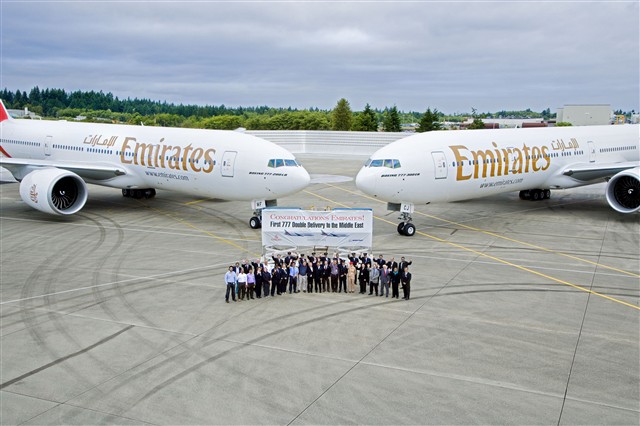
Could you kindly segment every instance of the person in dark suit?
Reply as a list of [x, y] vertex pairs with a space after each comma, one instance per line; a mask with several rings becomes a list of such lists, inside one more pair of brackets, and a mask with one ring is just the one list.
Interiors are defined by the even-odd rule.
[[404, 273], [404, 269], [412, 264], [412, 261], [406, 261], [404, 256], [403, 256], [398, 264], [399, 271], [402, 273], [403, 271]]
[[324, 266], [322, 263], [318, 262], [317, 263], [314, 268], [314, 272], [315, 292], [318, 293], [322, 293], [323, 290], [322, 285], [322, 277], [324, 273]]
[[[396, 262], [394, 257], [392, 257], [387, 263], [387, 265], [390, 271], [393, 272], [394, 268], [398, 268], [398, 262]], [[399, 269], [398, 270], [399, 272]]]
[[367, 288], [366, 290], [367, 285], [369, 282], [369, 267], [363, 263], [359, 263], [360, 267], [358, 279], [360, 288], [360, 290], [359, 294], [366, 294]]
[[403, 299], [408, 300], [409, 300], [410, 296], [410, 290], [411, 274], [408, 270], [408, 266], [405, 266], [403, 271], [401, 275], [401, 279], [403, 291]]
[[255, 264], [257, 265], [255, 271], [256, 271], [255, 276], [255, 294], [258, 299], [261, 298], [262, 291], [263, 285], [263, 273], [262, 275], [263, 270], [261, 265], [259, 264]]
[[384, 264], [385, 265], [387, 263], [385, 259], [384, 259], [382, 254], [380, 254], [378, 258], [375, 261], [378, 265], [379, 270], [381, 271]]
[[348, 268], [346, 264], [345, 263], [344, 259], [340, 259], [339, 270], [339, 287], [338, 292], [343, 292], [341, 291], [347, 292], [347, 278]]
[[281, 282], [283, 278], [283, 274], [286, 280], [286, 274], [282, 268], [283, 266], [279, 265], [273, 269], [272, 277], [272, 281], [271, 296], [273, 296], [276, 294], [280, 295], [281, 293], [282, 284]]
[[[268, 269], [268, 266], [265, 264], [262, 269], [263, 288], [265, 297], [269, 296], [270, 292], [271, 280], [271, 274]], [[270, 294], [273, 295], [273, 293]]]
[[401, 279], [401, 275], [396, 266], [392, 271], [390, 275], [390, 278], [392, 286], [392, 297], [396, 298], [397, 300], [399, 297], [399, 286]]
[[329, 292], [330, 290], [330, 285], [331, 267], [328, 260], [325, 260], [324, 263], [322, 273], [322, 285], [323, 291], [325, 291]]

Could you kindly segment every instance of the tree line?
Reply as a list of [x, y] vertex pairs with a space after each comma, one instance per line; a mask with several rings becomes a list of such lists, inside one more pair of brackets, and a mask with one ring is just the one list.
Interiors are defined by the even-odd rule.
[[[462, 122], [469, 114], [447, 115], [429, 107], [425, 112], [399, 112], [396, 106], [377, 109], [367, 104], [363, 111], [352, 111], [347, 99], [340, 99], [332, 110], [283, 108], [275, 108], [266, 106], [248, 107], [233, 107], [205, 105], [185, 105], [134, 98], [121, 99], [113, 94], [100, 91], [78, 91], [68, 92], [62, 89], [41, 89], [37, 86], [28, 91], [11, 91], [5, 88], [0, 92], [0, 97], [8, 109], [27, 109], [46, 118], [59, 119], [80, 119], [90, 122], [104, 121], [139, 125], [233, 130], [242, 127], [251, 130], [339, 130], [400, 132], [403, 124], [418, 123], [417, 131], [428, 131], [441, 129], [444, 121]], [[477, 119], [501, 117], [507, 118], [548, 118], [551, 110], [547, 109], [541, 113], [530, 111], [501, 111], [497, 113], [478, 113], [473, 109], [473, 117]]]

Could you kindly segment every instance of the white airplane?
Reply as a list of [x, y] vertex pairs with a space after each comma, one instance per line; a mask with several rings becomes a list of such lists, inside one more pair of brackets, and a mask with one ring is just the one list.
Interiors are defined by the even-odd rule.
[[311, 177], [288, 151], [268, 141], [239, 132], [121, 125], [13, 119], [0, 99], [0, 165], [10, 171], [16, 180], [20, 181], [20, 196], [27, 205], [49, 214], [68, 215], [78, 212], [84, 205], [88, 196], [88, 183], [121, 189], [124, 197], [147, 198], [155, 196], [157, 188], [196, 196], [228, 200], [251, 201], [255, 214], [248, 220], [252, 229], [261, 228], [261, 209], [277, 204], [276, 199], [296, 192], [307, 186]]
[[545, 128], [450, 131], [437, 131], [419, 134], [398, 140], [380, 149], [371, 156], [356, 176], [356, 186], [364, 193], [387, 202], [389, 210], [400, 211], [402, 221], [398, 226], [398, 233], [412, 237], [416, 231], [411, 218], [416, 204], [464, 200], [513, 191], [520, 191], [520, 198], [534, 200], [550, 198], [550, 190], [576, 187], [607, 181], [606, 198], [611, 207], [620, 213], [631, 213], [640, 211], [640, 159], [639, 155], [640, 125], [616, 125], [612, 126], [561, 127]]

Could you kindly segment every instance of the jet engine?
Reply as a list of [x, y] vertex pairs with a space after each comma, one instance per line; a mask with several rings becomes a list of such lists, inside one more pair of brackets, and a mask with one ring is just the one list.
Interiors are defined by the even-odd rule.
[[623, 213], [632, 213], [640, 211], [640, 167], [623, 171], [613, 176], [609, 181], [606, 188], [606, 197], [610, 206], [617, 211]]
[[45, 213], [61, 215], [68, 215], [76, 213], [84, 206], [88, 196], [88, 191], [85, 183], [79, 176], [72, 172], [55, 168], [46, 168], [36, 170], [26, 175], [22, 180], [20, 184], [20, 195], [22, 199], [27, 205]]

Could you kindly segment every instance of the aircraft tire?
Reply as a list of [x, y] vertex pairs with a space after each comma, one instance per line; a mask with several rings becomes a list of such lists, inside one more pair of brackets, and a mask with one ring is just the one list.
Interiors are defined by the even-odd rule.
[[537, 201], [541, 199], [541, 191], [540, 191], [536, 189], [535, 190], [531, 190], [531, 200], [533, 201]]
[[415, 226], [411, 223], [407, 223], [404, 227], [403, 231], [402, 233], [406, 236], [410, 237], [414, 236], [416, 231]]
[[123, 187], [122, 192], [123, 197], [131, 197], [131, 194], [129, 189], [125, 188], [124, 189]]
[[404, 235], [405, 222], [400, 222], [397, 227], [397, 230], [399, 234]]
[[261, 227], [261, 223], [260, 219], [256, 216], [254, 216], [249, 220], [249, 224], [252, 229], [260, 229]]
[[544, 193], [544, 199], [550, 199], [551, 193], [549, 189], [547, 189], [543, 191]]

